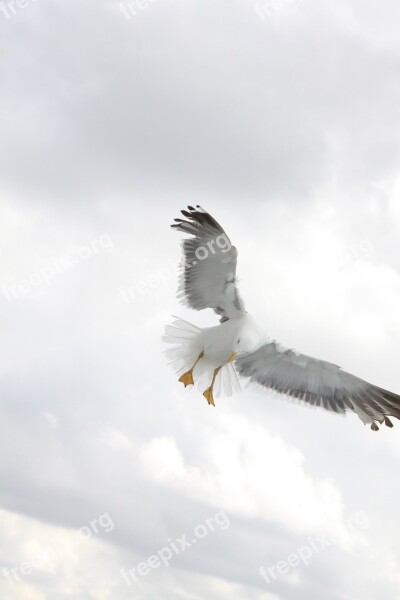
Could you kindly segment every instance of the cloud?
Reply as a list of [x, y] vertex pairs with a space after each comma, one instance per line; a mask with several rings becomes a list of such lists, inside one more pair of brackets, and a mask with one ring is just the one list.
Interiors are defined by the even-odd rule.
[[330, 480], [313, 481], [304, 470], [303, 457], [295, 448], [290, 448], [264, 427], [250, 423], [245, 418], [226, 414], [217, 416], [215, 423], [204, 432], [198, 450], [200, 460], [194, 464], [186, 464], [173, 439], [163, 438], [152, 439], [142, 447], [140, 452], [145, 473], [153, 474], [156, 480], [171, 488], [203, 502], [222, 507], [229, 512], [243, 517], [271, 521], [298, 534], [318, 533], [325, 529], [335, 535], [342, 534], [343, 504], [340, 493]]
[[[332, 361], [380, 386], [400, 390], [397, 362], [400, 330], [398, 311], [400, 261], [398, 193], [399, 170], [397, 26], [400, 8], [391, 0], [368, 5], [357, 0], [326, 6], [314, 0], [286, 3], [263, 21], [256, 15], [254, 3], [156, 1], [128, 20], [116, 3], [91, 0], [76, 5], [40, 0], [18, 9], [11, 19], [0, 13], [3, 39], [0, 160], [1, 176], [0, 240], [1, 248], [0, 447], [1, 567], [17, 568], [53, 539], [60, 543], [54, 569], [42, 564], [15, 586], [0, 577], [1, 596], [9, 600], [76, 599], [186, 598], [274, 600], [353, 597], [393, 599], [398, 593], [399, 518], [396, 474], [399, 460], [396, 428], [373, 434], [352, 417], [342, 419], [248, 389], [209, 408], [200, 394], [182, 390], [164, 359], [161, 333], [172, 312], [205, 327], [216, 322], [213, 315], [184, 310], [174, 299], [180, 239], [167, 226], [185, 204], [199, 202], [221, 222], [239, 251], [240, 288], [248, 309], [264, 322], [270, 335], [299, 350]], [[170, 568], [155, 571], [134, 588], [123, 581], [119, 570], [133, 567], [223, 508], [232, 524], [176, 558]], [[322, 533], [339, 541], [268, 587], [258, 568], [277, 564]], [[80, 529], [107, 512], [116, 528], [105, 535], [93, 535], [75, 551]], [[369, 529], [350, 534], [347, 520], [361, 511], [368, 517]]]

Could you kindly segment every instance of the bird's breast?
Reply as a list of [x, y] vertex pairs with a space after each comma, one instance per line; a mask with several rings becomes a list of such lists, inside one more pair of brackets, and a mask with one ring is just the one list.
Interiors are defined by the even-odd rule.
[[203, 337], [204, 355], [210, 360], [216, 363], [218, 366], [225, 363], [232, 353], [236, 344], [240, 328], [240, 320], [235, 319], [231, 319], [214, 327], [204, 329], [202, 333]]

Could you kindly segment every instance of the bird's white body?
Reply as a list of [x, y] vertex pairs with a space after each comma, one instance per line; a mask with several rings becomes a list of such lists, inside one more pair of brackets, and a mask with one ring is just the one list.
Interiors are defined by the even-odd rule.
[[253, 318], [247, 312], [238, 318], [228, 320], [216, 326], [202, 329], [200, 336], [200, 342], [204, 350], [204, 356], [217, 366], [224, 365], [233, 353], [239, 356], [247, 352], [255, 351], [265, 342], [266, 336], [260, 332], [260, 328], [256, 324]]
[[[183, 373], [194, 365], [193, 374], [195, 383], [200, 389], [211, 380], [214, 370], [221, 367], [217, 381], [217, 393], [228, 395], [237, 390], [241, 389], [234, 366], [229, 360], [234, 353], [236, 357], [243, 356], [258, 349], [268, 338], [248, 313], [244, 313], [240, 316], [226, 321], [214, 327], [200, 328], [179, 318], [166, 327], [166, 334], [163, 340], [175, 346], [166, 351], [167, 356], [178, 372]], [[196, 362], [201, 354], [203, 359]]]

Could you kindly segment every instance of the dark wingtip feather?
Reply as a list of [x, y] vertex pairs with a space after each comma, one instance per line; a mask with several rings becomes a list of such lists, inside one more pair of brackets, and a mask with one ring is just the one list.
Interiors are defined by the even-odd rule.
[[191, 205], [188, 205], [187, 208], [180, 211], [183, 216], [187, 220], [181, 219], [174, 219], [175, 223], [171, 227], [188, 234], [199, 238], [203, 235], [204, 236], [212, 234], [214, 235], [223, 234], [224, 230], [213, 217], [198, 205], [196, 209]]
[[378, 425], [374, 422], [371, 425], [371, 430], [376, 431], [380, 430], [379, 429]]
[[393, 424], [387, 416], [384, 417], [384, 422], [387, 427], [392, 428], [393, 426]]

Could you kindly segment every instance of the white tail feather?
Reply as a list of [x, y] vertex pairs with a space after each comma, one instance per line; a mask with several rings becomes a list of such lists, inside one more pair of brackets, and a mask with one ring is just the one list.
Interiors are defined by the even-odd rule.
[[[162, 339], [167, 343], [174, 346], [165, 351], [167, 359], [179, 376], [191, 369], [203, 350], [202, 335], [202, 329], [178, 317], [173, 317], [176, 319], [170, 324], [165, 327], [165, 334]], [[236, 372], [231, 362], [222, 367], [217, 376], [214, 388], [214, 397], [223, 395], [231, 396], [234, 391], [240, 391], [240, 386]], [[193, 378], [196, 385], [203, 393], [210, 385], [214, 370], [218, 366], [204, 356], [198, 362], [193, 371]]]

